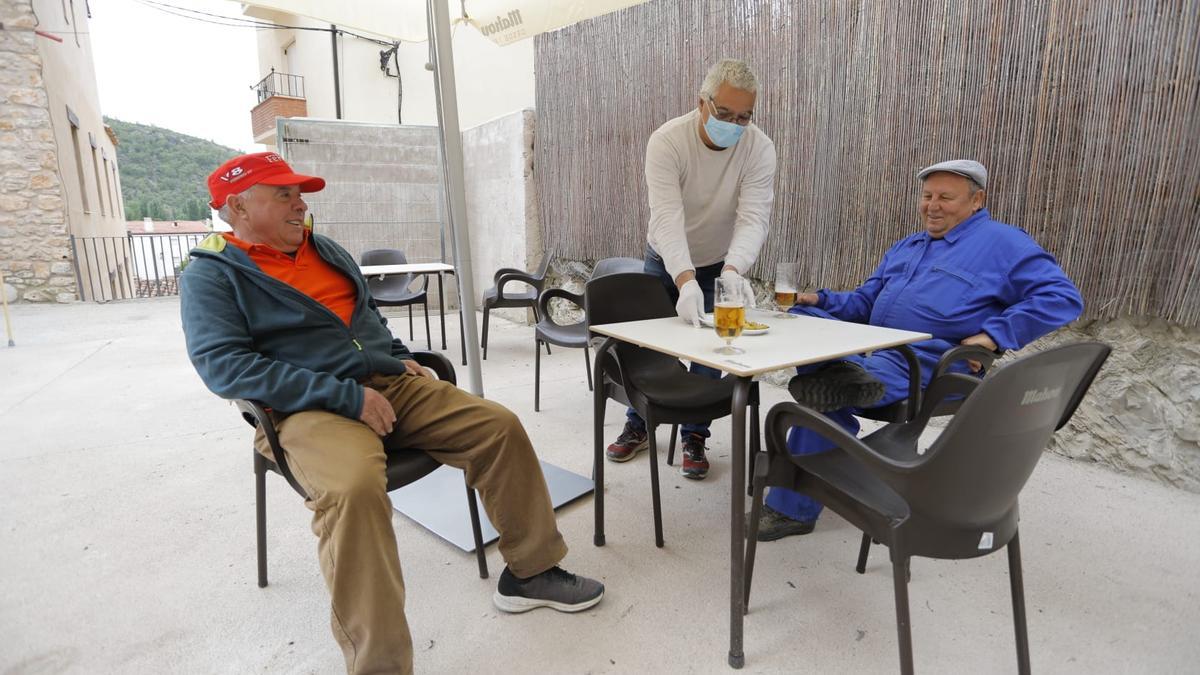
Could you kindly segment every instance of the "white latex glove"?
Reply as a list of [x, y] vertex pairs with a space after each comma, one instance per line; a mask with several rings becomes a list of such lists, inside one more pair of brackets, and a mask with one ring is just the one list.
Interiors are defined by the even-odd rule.
[[704, 312], [704, 301], [703, 292], [695, 279], [687, 281], [680, 289], [679, 297], [676, 303], [676, 310], [679, 317], [697, 327], [701, 326], [701, 316]]
[[720, 277], [723, 282], [739, 290], [745, 308], [748, 309], [756, 308], [756, 302], [753, 288], [748, 280], [738, 274], [735, 270], [730, 269], [722, 272]]

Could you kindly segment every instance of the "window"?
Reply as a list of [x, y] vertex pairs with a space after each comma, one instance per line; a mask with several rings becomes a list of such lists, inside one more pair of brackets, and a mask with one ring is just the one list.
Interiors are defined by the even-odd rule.
[[67, 110], [67, 115], [71, 128], [71, 135], [74, 151], [79, 186], [83, 210], [85, 214], [91, 214], [86, 183], [82, 166], [82, 157], [78, 135], [79, 131], [79, 120], [68, 105]]
[[115, 202], [117, 211], [121, 216], [122, 219], [124, 219], [123, 197], [120, 190], [120, 182], [117, 173], [117, 164], [115, 158], [111, 165], [112, 179], [113, 183], [117, 186], [115, 192], [117, 201]]
[[98, 154], [95, 139], [89, 131], [89, 140], [91, 144], [91, 153], [93, 161], [93, 165], [97, 188], [97, 192], [98, 202], [101, 210], [102, 216], [106, 216], [107, 212], [105, 207], [104, 194], [101, 188], [100, 172]]
[[124, 218], [120, 215], [113, 195], [112, 184], [109, 171], [109, 163], [103, 149], [101, 150], [104, 169], [104, 174], [106, 187], [106, 191], [108, 196], [110, 209], [113, 211], [114, 218], [120, 216], [120, 220]]

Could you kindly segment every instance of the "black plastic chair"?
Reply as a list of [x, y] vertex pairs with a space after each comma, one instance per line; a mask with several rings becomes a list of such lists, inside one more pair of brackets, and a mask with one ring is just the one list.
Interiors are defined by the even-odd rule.
[[[272, 418], [259, 402], [236, 398], [235, 403], [245, 421], [253, 427], [262, 428], [276, 461], [268, 459], [253, 448], [256, 498], [255, 502], [256, 518], [258, 582], [259, 588], [268, 586], [267, 576], [265, 475], [268, 470], [281, 475], [301, 497], [308, 499], [308, 495], [296, 480], [288, 464], [286, 452], [280, 445]], [[417, 481], [439, 468], [440, 464], [424, 451], [409, 449], [388, 450], [386, 471], [388, 492]], [[480, 578], [488, 578], [488, 571], [475, 492], [468, 483], [466, 490]], [[435, 372], [440, 379], [456, 384], [455, 372], [452, 365], [444, 356], [431, 352], [415, 352], [414, 357], [417, 362]]]
[[[483, 319], [482, 338], [483, 360], [487, 358], [489, 323], [489, 317], [491, 309], [528, 307], [534, 312], [535, 322], [540, 322], [541, 318], [538, 307], [539, 297], [542, 291], [549, 266], [554, 256], [554, 250], [547, 250], [544, 255], [536, 272], [531, 273], [514, 268], [501, 268], [494, 273], [494, 286], [484, 292], [482, 298]], [[528, 284], [527, 288], [516, 290], [516, 284]], [[510, 284], [514, 284], [513, 288], [505, 289]], [[548, 344], [546, 353], [551, 353]]]
[[[413, 317], [412, 305], [421, 304], [423, 308], [428, 349], [432, 350], [432, 339], [429, 320], [427, 287], [428, 283], [427, 275], [407, 273], [401, 275], [371, 276], [367, 278], [368, 288], [377, 305], [381, 307], [398, 306], [408, 306], [408, 317], [410, 332], [410, 340], [414, 340]], [[377, 249], [364, 252], [361, 257], [361, 265], [388, 265], [407, 264], [407, 259], [403, 251], [395, 249]], [[416, 289], [412, 287], [414, 276], [420, 276], [420, 282]]]
[[[731, 415], [734, 378], [727, 377], [717, 380], [690, 372], [674, 357], [610, 338], [595, 352], [594, 381], [602, 384], [593, 391], [594, 412], [595, 546], [604, 546], [604, 488], [603, 426], [607, 399], [612, 398], [632, 406], [645, 421], [648, 435], [653, 509], [656, 547], [664, 546], [658, 473], [656, 429], [658, 424], [697, 423]], [[584, 289], [589, 326], [678, 316], [659, 278], [643, 273], [616, 273], [590, 280]], [[756, 382], [750, 389], [751, 412], [749, 428], [751, 451], [747, 456], [752, 458], [760, 448], [758, 420], [758, 388]]]
[[[586, 309], [583, 295], [572, 293], [563, 289], [547, 289], [539, 295], [538, 305], [540, 312], [540, 319], [535, 327], [535, 412], [540, 410], [540, 350], [543, 342], [569, 348], [583, 348], [587, 378], [589, 391], [593, 390], [592, 370], [589, 357], [590, 336], [587, 327]], [[634, 258], [617, 257], [603, 259], [597, 262], [591, 275], [592, 279], [614, 273], [629, 272], [641, 272], [644, 266], [644, 261]], [[549, 308], [550, 301], [557, 298], [570, 302], [586, 312], [580, 321], [571, 324], [559, 324], [554, 321]], [[672, 451], [674, 447], [674, 434], [672, 440]]]
[[[907, 590], [908, 563], [913, 556], [947, 559], [974, 558], [1007, 548], [1019, 673], [1030, 672], [1018, 530], [1018, 496], [1055, 431], [1068, 421], [1111, 351], [1107, 345], [1090, 342], [1063, 346], [1022, 358], [994, 371], [984, 382], [963, 374], [946, 374], [931, 382], [922, 409], [912, 422], [892, 423], [859, 440], [821, 414], [792, 402], [776, 404], [766, 416], [767, 453], [755, 463], [754, 490], [746, 555], [745, 598], [748, 604], [764, 488], [769, 485], [788, 488], [812, 496], [891, 550], [901, 673], [914, 672]], [[925, 454], [917, 455], [917, 441], [940, 401], [952, 396], [967, 396], [955, 417]], [[790, 456], [785, 437], [794, 425], [813, 430], [835, 443], [833, 451], [805, 456]]]
[[[921, 407], [921, 368], [913, 350], [898, 350], [906, 357], [909, 375], [909, 397], [882, 407], [861, 410], [856, 416], [882, 422], [905, 422], [913, 419]], [[949, 372], [950, 367], [958, 361], [973, 360], [982, 363], [982, 371], [976, 377], [983, 377], [996, 359], [1003, 355], [1002, 351], [993, 352], [982, 347], [971, 345], [960, 345], [945, 352], [935, 367], [931, 380]], [[932, 413], [934, 417], [954, 414], [961, 404], [962, 399], [943, 400]]]

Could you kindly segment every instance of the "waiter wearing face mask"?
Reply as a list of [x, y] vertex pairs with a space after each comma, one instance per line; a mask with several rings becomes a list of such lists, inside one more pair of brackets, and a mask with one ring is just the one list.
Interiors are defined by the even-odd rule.
[[[660, 126], [651, 136], [646, 150], [645, 169], [650, 212], [644, 270], [661, 278], [682, 319], [699, 326], [701, 313], [712, 312], [717, 277], [738, 287], [748, 308], [755, 305], [753, 289], [743, 276], [757, 258], [766, 236], [773, 202], [776, 154], [772, 140], [752, 122], [757, 92], [757, 78], [744, 61], [724, 58], [709, 69], [700, 89], [697, 108]], [[709, 469], [705, 446], [710, 423], [682, 425], [683, 460], [681, 470], [686, 478], [704, 479]], [[622, 434], [605, 452], [609, 460], [624, 463], [648, 446], [646, 425], [631, 407]], [[691, 370], [717, 379], [720, 371], [692, 363]]]

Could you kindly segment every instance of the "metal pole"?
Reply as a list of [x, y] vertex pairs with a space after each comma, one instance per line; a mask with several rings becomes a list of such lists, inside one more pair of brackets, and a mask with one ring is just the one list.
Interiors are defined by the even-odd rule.
[[434, 30], [431, 36], [435, 46], [435, 75], [440, 93], [441, 131], [444, 145], [448, 195], [457, 269], [457, 278], [465, 332], [468, 372], [468, 390], [479, 396], [484, 396], [479, 357], [479, 348], [474, 299], [474, 279], [465, 198], [462, 142], [458, 114], [448, 4], [448, 0], [427, 0], [432, 11]]
[[336, 119], [342, 119], [340, 84], [337, 31], [336, 25], [331, 24], [331, 38], [332, 50], [333, 72], [333, 82]]
[[4, 283], [4, 277], [2, 272], [0, 272], [0, 299], [3, 303], [3, 311], [6, 331], [6, 335], [8, 339], [7, 343], [8, 347], [14, 347], [15, 343], [13, 337], [9, 315], [6, 287]]

